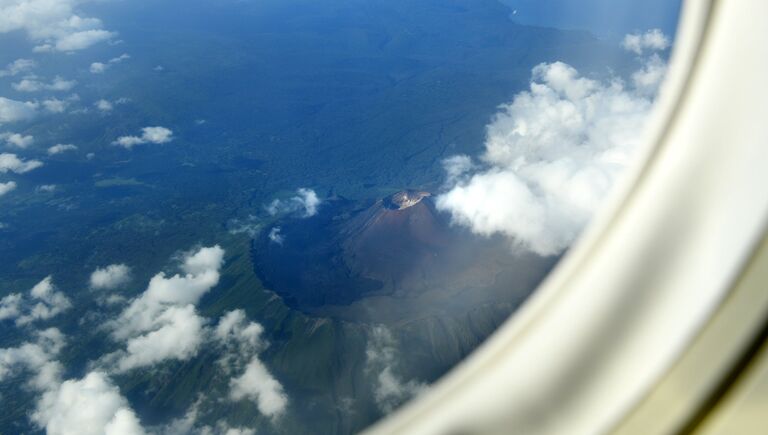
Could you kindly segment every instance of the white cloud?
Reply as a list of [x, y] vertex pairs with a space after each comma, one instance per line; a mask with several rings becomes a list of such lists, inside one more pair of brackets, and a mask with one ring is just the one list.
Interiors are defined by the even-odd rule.
[[70, 90], [78, 83], [74, 80], [66, 80], [58, 76], [53, 79], [50, 83], [46, 83], [39, 80], [33, 76], [23, 78], [20, 82], [11, 84], [16, 91], [23, 92], [31, 92], [48, 91], [65, 92]]
[[658, 55], [654, 54], [647, 59], [642, 67], [632, 74], [632, 82], [637, 92], [652, 98], [656, 93], [667, 71], [667, 65]]
[[4, 141], [7, 146], [23, 149], [28, 147], [34, 143], [34, 137], [30, 135], [24, 135], [17, 133], [0, 133], [0, 140]]
[[22, 174], [28, 172], [43, 166], [43, 162], [36, 160], [24, 160], [19, 158], [16, 154], [8, 153], [2, 153], [0, 156], [0, 173], [15, 172], [13, 173]]
[[4, 97], [0, 97], [0, 124], [32, 119], [36, 114], [38, 106], [36, 103], [30, 102], [25, 102], [9, 99]]
[[50, 155], [55, 155], [63, 153], [69, 151], [73, 151], [78, 149], [78, 147], [74, 145], [70, 144], [57, 144], [48, 148], [47, 153]]
[[255, 237], [261, 230], [262, 226], [259, 222], [256, 216], [250, 215], [246, 218], [240, 219], [234, 218], [227, 222], [227, 226], [230, 234], [240, 234], [244, 233], [249, 235], [251, 237]]
[[108, 65], [104, 63], [100, 62], [92, 62], [89, 68], [89, 71], [94, 74], [100, 74], [105, 72], [108, 67]]
[[104, 99], [100, 99], [95, 103], [94, 104], [97, 109], [103, 112], [107, 112], [113, 110], [113, 104], [110, 102]]
[[90, 275], [90, 287], [94, 289], [105, 290], [111, 290], [123, 286], [129, 282], [131, 277], [130, 275], [131, 271], [127, 265], [123, 264], [111, 264], [104, 268], [98, 268]]
[[180, 307], [172, 306], [163, 310], [155, 317], [151, 319], [152, 323], [145, 333], [127, 339], [126, 351], [118, 361], [116, 369], [121, 373], [135, 368], [150, 366], [170, 359], [181, 360], [187, 360], [196, 354], [203, 341], [203, 328], [205, 321], [202, 317], [198, 316], [192, 304]]
[[12, 181], [8, 181], [10, 182], [0, 183], [0, 197], [1, 197], [17, 188], [17, 184]]
[[260, 412], [265, 415], [271, 417], [279, 417], [285, 410], [288, 404], [288, 398], [283, 389], [282, 385], [272, 376], [264, 365], [257, 357], [253, 357], [246, 367], [245, 371], [241, 376], [231, 379], [230, 384], [230, 398], [235, 401], [244, 399], [248, 399], [255, 402]]
[[259, 352], [267, 347], [267, 343], [262, 339], [263, 327], [255, 322], [248, 322], [245, 313], [241, 308], [229, 312], [222, 316], [213, 334], [213, 338], [223, 347], [224, 352], [218, 363], [226, 373], [242, 369], [247, 362]]
[[105, 72], [111, 65], [119, 63], [130, 58], [130, 56], [125, 53], [117, 57], [111, 59], [105, 63], [103, 62], [94, 62], [91, 64], [89, 69], [91, 73], [97, 74], [101, 74]]
[[136, 145], [144, 144], [148, 143], [161, 144], [169, 142], [173, 139], [173, 134], [172, 130], [162, 127], [157, 126], [155, 127], [146, 127], [142, 129], [142, 136], [123, 136], [114, 141], [113, 144], [129, 149]]
[[84, 0], [5, 0], [0, 5], [0, 34], [15, 31], [24, 31], [29, 39], [39, 44], [34, 50], [39, 52], [52, 51], [73, 51], [86, 48], [98, 42], [107, 40], [115, 36], [115, 33], [103, 30], [101, 21], [97, 18], [83, 17], [78, 14], [76, 8]]
[[28, 382], [29, 387], [37, 391], [43, 391], [60, 382], [62, 367], [54, 358], [58, 355], [65, 343], [64, 335], [56, 328], [49, 328], [35, 333], [37, 339], [33, 342], [28, 342], [17, 347], [0, 349], [0, 382], [22, 369], [34, 373]]
[[148, 142], [153, 143], [159, 144], [168, 142], [172, 140], [172, 131], [166, 128], [162, 127], [146, 127], [142, 129], [142, 139]]
[[284, 237], [281, 233], [281, 227], [277, 226], [271, 229], [268, 235], [269, 240], [274, 243], [281, 245], [284, 243]]
[[52, 277], [48, 276], [38, 283], [30, 290], [28, 302], [25, 302], [25, 308], [22, 312], [16, 319], [16, 325], [25, 325], [38, 320], [47, 320], [71, 308], [71, 302], [62, 292], [57, 291], [52, 281]]
[[[97, 109], [103, 112], [109, 112], [113, 110], [115, 105], [126, 104], [131, 101], [127, 98], [122, 97], [117, 99], [118, 100], [110, 101], [105, 99], [101, 99], [95, 102], [94, 105]], [[147, 142], [153, 137], [148, 135], [146, 138], [138, 137], [143, 141], [136, 141], [137, 137], [133, 136], [125, 136], [132, 139], [123, 140], [131, 145], [130, 146]], [[172, 133], [168, 129], [169, 138]], [[116, 144], [120, 144], [119, 141], [115, 141]], [[154, 137], [155, 139], [157, 139], [156, 135]]]
[[12, 293], [0, 299], [0, 321], [8, 319], [14, 319], [20, 315], [20, 309], [22, 301], [22, 295], [19, 293]]
[[218, 283], [220, 275], [219, 271], [223, 263], [224, 250], [217, 246], [202, 248], [185, 256], [181, 269], [185, 274], [178, 274], [168, 277], [162, 272], [153, 277], [144, 293], [133, 301], [111, 325], [113, 338], [126, 344], [126, 349], [110, 355], [105, 358], [106, 365], [112, 365], [121, 372], [144, 366], [152, 365], [168, 359], [186, 360], [196, 354], [204, 338], [203, 329], [206, 320], [197, 315], [194, 306], [200, 298]]
[[200, 276], [207, 274], [214, 274], [218, 275], [218, 271], [223, 263], [224, 250], [217, 245], [212, 247], [203, 247], [193, 253], [188, 253], [185, 257], [182, 269], [189, 274]]
[[77, 380], [68, 380], [44, 393], [31, 419], [50, 435], [139, 435], [145, 433], [135, 413], [117, 387], [113, 385], [105, 373], [97, 371], [88, 373], [84, 378]]
[[36, 187], [36, 192], [41, 193], [51, 193], [57, 190], [57, 185], [53, 184], [44, 184], [46, 185], [41, 185]]
[[[70, 34], [58, 40], [54, 47], [58, 51], [73, 51], [85, 49], [96, 43], [107, 40], [115, 36], [115, 33], [104, 30], [93, 29]], [[38, 47], [46, 47], [45, 45]]]
[[222, 435], [255, 435], [256, 431], [253, 429], [238, 427], [230, 427], [227, 423], [223, 421], [219, 421], [214, 427], [206, 426], [203, 427], [200, 432], [201, 435], [211, 435], [215, 434]]
[[106, 305], [120, 305], [124, 304], [127, 300], [124, 296], [116, 294], [111, 294], [100, 300], [100, 303], [102, 303]]
[[503, 234], [516, 244], [541, 255], [559, 254], [572, 243], [629, 162], [639, 143], [641, 132], [652, 105], [652, 100], [663, 74], [664, 63], [655, 55], [644, 60], [643, 66], [633, 78], [633, 86], [627, 86], [619, 79], [603, 82], [582, 77], [572, 66], [559, 62], [539, 65], [533, 69], [533, 78], [529, 90], [516, 95], [512, 102], [504, 105], [488, 126], [481, 168], [457, 176], [449, 171], [452, 187], [437, 198], [437, 208], [451, 212], [454, 223], [463, 224], [479, 235]]
[[46, 85], [46, 89], [54, 91], [65, 92], [70, 90], [78, 83], [74, 80], [66, 80], [62, 78], [57, 76], [50, 84]]
[[264, 330], [262, 326], [255, 322], [248, 322], [244, 310], [234, 310], [222, 315], [212, 337], [226, 350], [218, 363], [227, 374], [237, 370], [243, 373], [239, 376], [230, 380], [230, 399], [234, 401], [246, 399], [253, 401], [261, 413], [267, 416], [275, 418], [283, 414], [288, 404], [288, 398], [284, 391], [282, 386], [271, 374], [263, 363], [258, 359], [258, 353], [267, 347], [267, 343], [261, 337]]
[[43, 101], [42, 104], [45, 109], [49, 112], [54, 113], [63, 113], [67, 109], [69, 105], [69, 101], [65, 100], [61, 100], [56, 98], [51, 98]]
[[659, 29], [652, 29], [647, 31], [643, 34], [639, 33], [630, 34], [626, 35], [623, 41], [623, 47], [628, 50], [640, 55], [647, 51], [659, 51], [667, 49], [670, 45], [670, 39]]
[[471, 158], [465, 155], [455, 155], [442, 160], [443, 167], [446, 173], [446, 179], [445, 183], [450, 186], [455, 184], [461, 180], [468, 173], [474, 168], [474, 165]]
[[231, 346], [236, 346], [238, 355], [249, 355], [259, 351], [265, 346], [260, 337], [263, 332], [263, 327], [259, 324], [255, 322], [248, 322], [244, 310], [238, 309], [226, 313], [219, 321], [214, 333], [215, 338], [221, 342]]
[[36, 62], [30, 59], [18, 59], [6, 65], [6, 69], [0, 70], [0, 77], [10, 76], [14, 76], [18, 74], [25, 73], [30, 71], [36, 67]]
[[199, 432], [194, 430], [197, 423], [200, 403], [202, 399], [199, 398], [187, 411], [182, 417], [173, 420], [169, 423], [163, 426], [161, 430], [157, 431], [162, 433], [165, 435], [187, 435]]
[[201, 396], [188, 410], [181, 418], [176, 419], [152, 432], [167, 435], [254, 435], [256, 430], [230, 426], [226, 421], [220, 420], [213, 426], [206, 425], [201, 427], [198, 424], [199, 412], [200, 408], [210, 408], [203, 405], [204, 397]]
[[297, 195], [286, 200], [274, 199], [266, 208], [267, 212], [272, 215], [287, 213], [292, 213], [301, 211], [304, 217], [310, 217], [317, 214], [318, 208], [322, 201], [318, 197], [314, 190], [306, 188], [298, 188]]
[[62, 382], [63, 366], [55, 359], [65, 344], [65, 336], [57, 328], [50, 328], [35, 332], [36, 338], [34, 342], [28, 342], [14, 348], [0, 349], [0, 381], [23, 370], [32, 374], [27, 384], [29, 388], [42, 394], [30, 416], [31, 420], [48, 434], [77, 434], [136, 435], [145, 433], [137, 417], [119, 391], [103, 372], [90, 372], [82, 379]]
[[131, 56], [126, 53], [124, 53], [119, 56], [111, 59], [109, 61], [110, 64], [114, 64], [119, 63], [125, 60], [130, 59]]
[[397, 363], [397, 343], [390, 331], [382, 325], [373, 327], [369, 335], [366, 351], [366, 364], [365, 369], [367, 373], [377, 375], [374, 387], [374, 398], [378, 407], [387, 414], [412, 397], [419, 394], [427, 388], [426, 384], [421, 383], [414, 380], [405, 381], [396, 373]]

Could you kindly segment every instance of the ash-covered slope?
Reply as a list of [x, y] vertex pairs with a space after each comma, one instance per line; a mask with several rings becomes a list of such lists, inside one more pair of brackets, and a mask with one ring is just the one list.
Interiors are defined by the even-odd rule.
[[400, 192], [376, 203], [341, 226], [341, 231], [344, 263], [355, 273], [381, 282], [384, 288], [391, 290], [399, 287], [410, 280], [413, 274], [428, 275], [442, 260], [447, 250], [451, 249], [455, 238], [446, 222], [441, 220], [433, 206], [426, 197], [425, 192], [418, 192], [410, 196], [405, 192]]
[[254, 242], [253, 257], [256, 271], [267, 287], [277, 292], [291, 306], [305, 311], [359, 320], [394, 321], [419, 315], [429, 311], [460, 311], [486, 303], [511, 303], [526, 295], [553, 264], [553, 259], [545, 259], [529, 253], [514, 253], [507, 240], [478, 237], [459, 227], [451, 226], [447, 216], [437, 211], [428, 192], [408, 190], [379, 200], [367, 207], [361, 207], [350, 201], [339, 199], [328, 201], [317, 216], [306, 219], [294, 218], [278, 223], [283, 240], [278, 244], [268, 236], [270, 229]]

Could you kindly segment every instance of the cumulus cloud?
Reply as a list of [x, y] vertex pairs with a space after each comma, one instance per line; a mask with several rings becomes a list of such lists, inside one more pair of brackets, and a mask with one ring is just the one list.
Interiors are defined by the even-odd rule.
[[226, 421], [220, 420], [213, 426], [205, 425], [201, 427], [198, 423], [200, 409], [203, 405], [204, 397], [200, 397], [188, 410], [185, 415], [158, 429], [155, 432], [165, 435], [254, 435], [256, 430], [230, 426]]
[[67, 310], [72, 306], [70, 300], [61, 292], [56, 290], [53, 284], [52, 277], [48, 276], [41, 281], [32, 288], [29, 293], [29, 297], [25, 304], [25, 308], [16, 319], [16, 324], [20, 326], [28, 324], [38, 320], [47, 320]]
[[123, 372], [140, 367], [151, 366], [166, 360], [187, 360], [196, 354], [203, 340], [202, 334], [205, 320], [197, 314], [194, 306], [190, 304], [181, 307], [173, 306], [166, 308], [155, 317], [151, 319], [151, 326], [138, 335], [128, 338], [125, 353], [121, 355], [117, 363], [117, 371]]
[[42, 280], [31, 289], [27, 298], [18, 293], [13, 293], [6, 296], [0, 300], [0, 320], [15, 320], [16, 326], [21, 326], [29, 324], [38, 320], [47, 320], [67, 310], [71, 307], [71, 301], [61, 292], [56, 290], [50, 276]]
[[10, 182], [0, 183], [0, 197], [1, 197], [17, 188], [17, 184], [12, 181], [8, 181]]
[[306, 188], [299, 188], [296, 195], [286, 200], [276, 199], [266, 206], [267, 212], [271, 215], [300, 212], [305, 217], [310, 217], [316, 215], [321, 201], [314, 190]]
[[84, 435], [139, 435], [145, 433], [137, 416], [119, 390], [103, 372], [93, 371], [81, 379], [65, 381], [58, 386], [45, 392], [38, 403], [32, 419], [39, 427], [44, 428], [49, 435], [79, 434]]
[[118, 288], [128, 283], [131, 277], [130, 274], [131, 272], [130, 267], [124, 264], [111, 264], [104, 268], [98, 268], [91, 273], [90, 280], [90, 287], [94, 289], [103, 290], [110, 290]]
[[58, 76], [48, 83], [39, 80], [34, 76], [24, 77], [21, 81], [12, 84], [12, 86], [16, 91], [23, 92], [31, 92], [48, 91], [65, 92], [71, 90], [78, 83], [74, 80], [66, 80]]
[[105, 72], [108, 67], [108, 65], [104, 63], [100, 62], [92, 62], [89, 68], [89, 71], [94, 74], [100, 74]]
[[238, 309], [226, 313], [220, 320], [214, 332], [214, 337], [222, 344], [229, 349], [224, 358], [220, 363], [228, 368], [233, 362], [233, 358], [243, 360], [260, 351], [266, 346], [260, 337], [264, 330], [262, 326], [255, 322], [248, 322], [244, 310]]
[[[94, 105], [100, 111], [105, 113], [109, 112], [113, 110], [115, 105], [127, 104], [130, 100], [127, 98], [120, 98], [116, 100], [110, 101], [105, 99], [101, 99], [95, 102]], [[129, 144], [129, 147], [139, 143], [135, 142], [135, 138], [130, 140], [127, 140]]]
[[44, 330], [35, 332], [36, 341], [24, 343], [18, 347], [0, 349], [0, 382], [20, 371], [26, 371], [32, 374], [27, 386], [36, 391], [43, 391], [60, 382], [62, 367], [55, 359], [65, 344], [65, 338], [57, 328], [49, 328]]
[[70, 144], [57, 144], [48, 148], [47, 153], [50, 155], [55, 155], [63, 153], [69, 151], [73, 151], [78, 149], [78, 147], [74, 145]]
[[474, 166], [471, 157], [464, 155], [454, 155], [443, 160], [442, 164], [446, 174], [446, 185], [451, 186], [455, 184], [463, 178]]
[[230, 384], [230, 398], [235, 401], [244, 399], [248, 399], [255, 402], [260, 412], [265, 415], [271, 417], [279, 417], [284, 411], [288, 403], [288, 399], [281, 384], [273, 377], [261, 361], [255, 356], [248, 364], [245, 371], [241, 376], [231, 379]]
[[263, 327], [255, 322], [248, 322], [245, 313], [241, 308], [229, 312], [221, 317], [217, 326], [213, 333], [213, 338], [222, 350], [222, 357], [217, 361], [224, 373], [228, 374], [234, 371], [242, 371], [247, 363], [260, 352], [267, 347], [266, 341], [262, 339]]
[[51, 113], [63, 113], [69, 106], [70, 100], [62, 100], [55, 98], [50, 98], [42, 101], [42, 105], [45, 110]]
[[113, 104], [107, 100], [103, 99], [101, 99], [94, 103], [94, 104], [97, 109], [103, 112], [107, 112], [113, 110]]
[[[652, 105], [652, 100], [663, 74], [664, 64], [656, 54], [644, 59], [642, 67], [633, 76], [630, 86], [617, 78], [603, 82], [581, 76], [575, 68], [561, 62], [537, 65], [533, 70], [530, 90], [517, 94], [511, 103], [504, 104], [487, 127], [485, 148], [480, 167], [470, 170], [466, 158], [446, 163], [451, 188], [437, 198], [437, 208], [450, 212], [454, 222], [468, 227], [479, 235], [501, 234], [509, 237], [516, 244], [541, 255], [555, 255], [569, 247], [630, 161], [639, 143], [640, 134]], [[666, 47], [654, 36], [641, 44], [644, 50]]]
[[268, 235], [269, 240], [273, 243], [280, 245], [284, 244], [284, 237], [281, 233], [281, 227], [277, 226], [271, 229]]
[[38, 52], [55, 51], [71, 51], [80, 50], [102, 41], [108, 40], [117, 34], [103, 29], [100, 19], [80, 16], [76, 9], [84, 0], [6, 0], [0, 4], [0, 33], [19, 31], [25, 32], [28, 38], [39, 45], [34, 50]]
[[89, 69], [91, 73], [96, 74], [101, 74], [105, 72], [110, 66], [121, 62], [130, 58], [130, 56], [125, 53], [117, 57], [113, 58], [106, 62], [95, 62], [91, 64]]
[[224, 349], [223, 355], [218, 362], [226, 374], [239, 370], [242, 374], [230, 380], [230, 399], [234, 401], [246, 399], [253, 401], [261, 413], [267, 416], [275, 418], [283, 414], [288, 404], [288, 398], [284, 391], [282, 386], [271, 374], [266, 367], [259, 359], [258, 355], [267, 345], [261, 336], [264, 329], [260, 324], [248, 321], [243, 310], [235, 310], [227, 313], [221, 318], [214, 332], [214, 338]]
[[391, 332], [385, 326], [379, 325], [373, 327], [369, 335], [366, 351], [366, 372], [370, 374], [376, 374], [376, 381], [374, 387], [374, 398], [381, 411], [388, 413], [415, 395], [419, 394], [427, 388], [426, 384], [412, 380], [404, 381], [397, 373], [397, 343]]
[[[226, 313], [220, 318], [216, 327], [209, 331], [207, 345], [219, 347], [221, 355], [217, 363], [222, 373], [228, 377], [233, 373], [240, 373], [236, 378], [230, 378], [229, 399], [233, 401], [250, 400], [254, 402], [261, 413], [275, 419], [284, 413], [288, 403], [288, 398], [279, 382], [271, 375], [266, 367], [258, 358], [258, 353], [264, 350], [269, 344], [261, 337], [265, 329], [259, 324], [248, 319], [243, 309], [238, 309]], [[162, 427], [159, 432], [167, 434], [228, 434], [252, 434], [253, 430], [242, 428], [235, 428], [222, 421], [213, 426], [198, 426], [198, 418], [201, 408], [205, 409], [206, 396], [201, 395], [184, 416]]]
[[8, 319], [13, 319], [17, 317], [21, 314], [20, 309], [22, 301], [22, 295], [19, 293], [12, 293], [0, 299], [0, 321]]
[[6, 146], [18, 148], [23, 149], [28, 147], [34, 143], [34, 137], [30, 135], [24, 135], [17, 133], [0, 133], [0, 139], [4, 142]]
[[648, 51], [657, 51], [664, 50], [670, 47], [671, 43], [668, 37], [659, 29], [652, 29], [642, 33], [627, 34], [623, 41], [623, 47], [627, 50], [633, 52], [638, 55], [641, 55]]
[[223, 421], [218, 421], [214, 427], [209, 426], [205, 426], [199, 431], [200, 435], [215, 435], [213, 434], [222, 435], [255, 435], [256, 431], [252, 429], [240, 427], [233, 427]]
[[14, 122], [31, 119], [35, 116], [37, 112], [38, 104], [31, 102], [25, 102], [9, 99], [4, 97], [0, 97], [0, 124]]
[[645, 60], [643, 66], [632, 74], [631, 78], [635, 91], [650, 98], [654, 97], [662, 80], [666, 73], [667, 69], [667, 63], [663, 61], [659, 55], [654, 53]]
[[66, 342], [64, 335], [56, 327], [34, 332], [36, 338], [17, 347], [0, 349], [0, 382], [22, 371], [32, 374], [27, 383], [28, 388], [42, 394], [30, 416], [31, 420], [48, 434], [85, 434], [136, 435], [145, 433], [137, 417], [117, 388], [111, 382], [103, 372], [89, 372], [83, 379], [62, 381], [63, 366], [56, 360]]
[[194, 356], [205, 342], [216, 345], [224, 351], [218, 362], [224, 373], [243, 372], [239, 376], [230, 380], [230, 400], [250, 399], [255, 402], [260, 412], [271, 417], [278, 417], [289, 403], [282, 386], [270, 373], [258, 357], [258, 353], [266, 347], [266, 342], [262, 339], [263, 327], [257, 323], [248, 321], [243, 310], [237, 310], [224, 314], [213, 331], [207, 325], [207, 320], [197, 314], [195, 307], [200, 298], [218, 283], [224, 252], [219, 246], [200, 249], [184, 256], [181, 268], [184, 273], [168, 277], [163, 272], [155, 275], [144, 293], [130, 303], [117, 320], [111, 324], [113, 339], [126, 343], [125, 349], [101, 358], [103, 363], [118, 372], [125, 372], [136, 368], [151, 366], [167, 360], [186, 360]]
[[57, 190], [57, 185], [53, 184], [45, 184], [37, 187], [35, 188], [36, 192], [41, 193], [51, 193]]
[[15, 154], [9, 153], [0, 153], [0, 173], [4, 173], [13, 172], [18, 174], [22, 174], [33, 170], [43, 166], [43, 162], [36, 160], [24, 160], [20, 158]]
[[18, 59], [6, 65], [6, 69], [0, 70], [0, 77], [13, 76], [23, 73], [27, 73], [36, 67], [36, 62], [30, 59]]
[[184, 274], [176, 274], [170, 277], [162, 272], [153, 277], [144, 293], [133, 301], [111, 325], [113, 338], [126, 344], [126, 348], [105, 358], [106, 365], [113, 365], [117, 371], [124, 372], [138, 367], [149, 366], [168, 359], [185, 360], [196, 354], [203, 340], [203, 328], [206, 321], [197, 314], [195, 307], [200, 298], [218, 283], [223, 260], [224, 250], [218, 246], [202, 248], [185, 256], [181, 268]]
[[154, 126], [156, 127], [146, 127], [142, 129], [142, 136], [123, 136], [114, 141], [113, 144], [129, 149], [137, 145], [150, 143], [159, 144], [170, 142], [173, 138], [173, 131], [164, 127]]

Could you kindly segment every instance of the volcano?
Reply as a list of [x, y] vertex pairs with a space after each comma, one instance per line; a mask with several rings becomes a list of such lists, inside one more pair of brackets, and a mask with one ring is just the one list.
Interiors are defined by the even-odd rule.
[[[290, 217], [267, 229], [254, 242], [252, 256], [256, 272], [265, 285], [280, 295], [289, 306], [308, 312], [320, 312], [325, 307], [348, 306], [366, 298], [394, 298], [400, 301], [419, 298], [426, 294], [450, 297], [446, 303], [463, 305], [461, 301], [481, 299], [486, 302], [507, 298], [510, 291], [524, 287], [527, 293], [553, 263], [531, 253], [515, 253], [505, 239], [480, 237], [450, 223], [449, 217], [437, 211], [429, 191], [404, 190], [366, 205], [339, 198], [326, 201], [318, 214], [310, 218]], [[278, 243], [273, 236], [277, 231], [281, 236]]]

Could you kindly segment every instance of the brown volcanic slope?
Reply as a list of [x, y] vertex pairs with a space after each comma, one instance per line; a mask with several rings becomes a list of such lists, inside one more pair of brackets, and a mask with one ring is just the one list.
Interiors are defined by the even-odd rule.
[[361, 276], [382, 282], [387, 291], [414, 290], [410, 287], [433, 284], [442, 280], [438, 274], [443, 274], [452, 266], [456, 266], [457, 254], [465, 250], [456, 231], [450, 227], [444, 217], [439, 215], [430, 200], [424, 195], [406, 199], [398, 198], [403, 192], [399, 193], [380, 201], [351, 220], [342, 230], [344, 260], [351, 270]]
[[285, 240], [283, 245], [271, 244], [264, 235], [254, 245], [254, 265], [261, 279], [290, 305], [308, 312], [356, 320], [390, 322], [421, 316], [429, 312], [460, 312], [485, 304], [516, 304], [528, 294], [551, 267], [555, 259], [545, 259], [529, 253], [513, 252], [508, 242], [499, 238], [484, 238], [473, 235], [462, 228], [451, 226], [447, 216], [438, 212], [427, 192], [403, 191], [381, 200], [362, 210], [355, 210], [354, 204], [347, 201], [327, 203], [319, 216], [308, 219], [296, 219], [280, 224]]

